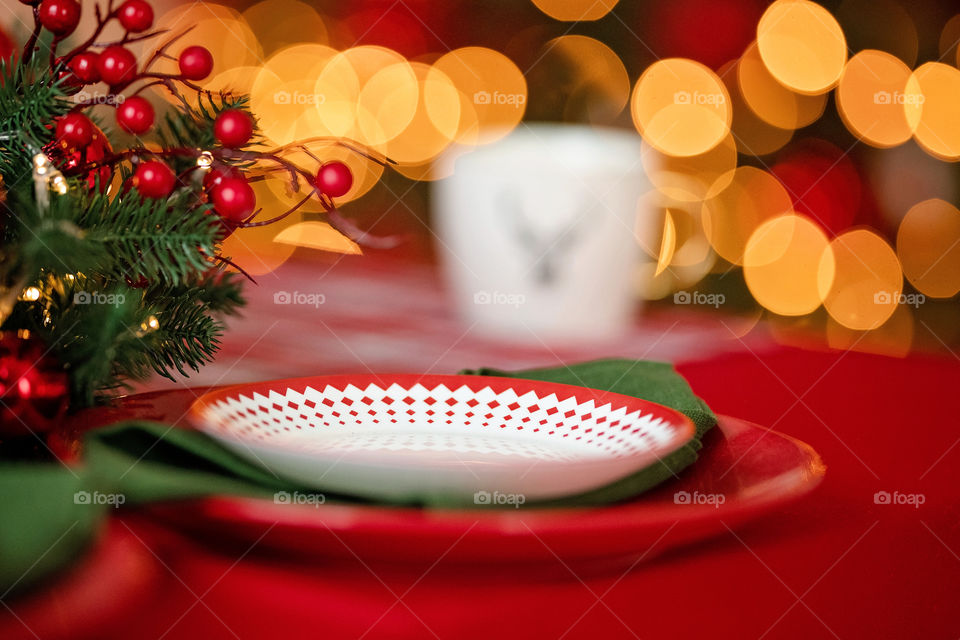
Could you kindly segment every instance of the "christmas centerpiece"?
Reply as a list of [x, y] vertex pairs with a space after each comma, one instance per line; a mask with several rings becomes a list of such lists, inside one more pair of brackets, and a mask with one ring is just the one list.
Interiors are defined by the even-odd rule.
[[[353, 178], [346, 165], [309, 153], [316, 166], [302, 166], [289, 158], [292, 147], [265, 149], [245, 96], [204, 90], [198, 83], [211, 73], [214, 58], [203, 46], [177, 46], [183, 35], [153, 30], [153, 10], [146, 0], [109, 1], [93, 8], [96, 20], [94, 31], [78, 41], [76, 33], [84, 7], [76, 0], [31, 0], [35, 25], [21, 53], [0, 62], [0, 337], [0, 437], [48, 430], [69, 406], [82, 407], [153, 373], [169, 377], [197, 370], [216, 353], [226, 317], [242, 306], [243, 267], [221, 253], [223, 239], [246, 228], [268, 225], [289, 215], [314, 198], [321, 203], [332, 225], [349, 237], [363, 237], [336, 209], [334, 200], [349, 191]], [[269, 219], [263, 216], [250, 183], [274, 174], [282, 175], [302, 198], [292, 209]], [[144, 96], [148, 89], [166, 91], [175, 106], [162, 117]], [[153, 54], [139, 60], [130, 45], [158, 39]], [[100, 42], [106, 25], [119, 24], [125, 34], [117, 41]], [[110, 131], [122, 130], [135, 143], [118, 149], [111, 141]], [[161, 73], [154, 69], [160, 60], [174, 60], [180, 73]], [[345, 145], [375, 162], [386, 162], [340, 139], [328, 143]], [[113, 122], [93, 114], [99, 104], [112, 108]], [[107, 87], [102, 95], [88, 92], [91, 86]]]

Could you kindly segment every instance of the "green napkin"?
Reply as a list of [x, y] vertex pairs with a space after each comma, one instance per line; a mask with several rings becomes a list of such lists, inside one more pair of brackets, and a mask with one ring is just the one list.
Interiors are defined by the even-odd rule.
[[[302, 490], [260, 467], [246, 462], [200, 432], [143, 421], [130, 421], [92, 431], [86, 435], [84, 465], [69, 469], [59, 464], [0, 463], [0, 599], [27, 588], [76, 559], [95, 537], [112, 509], [146, 502], [224, 494], [267, 498], [278, 491]], [[630, 498], [674, 476], [696, 459], [703, 434], [716, 423], [712, 413], [668, 363], [624, 360], [602, 360], [564, 367], [513, 372], [485, 369], [461, 372], [466, 374], [511, 377], [571, 384], [635, 396], [675, 408], [690, 417], [697, 429], [694, 441], [654, 464], [614, 484], [577, 496], [537, 504], [537, 506], [589, 506]], [[445, 506], [434, 501], [430, 506]]]

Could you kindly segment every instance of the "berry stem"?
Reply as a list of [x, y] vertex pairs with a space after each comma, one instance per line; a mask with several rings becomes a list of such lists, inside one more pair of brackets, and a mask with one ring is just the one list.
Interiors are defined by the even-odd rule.
[[41, 32], [43, 28], [39, 18], [39, 8], [40, 0], [35, 0], [32, 4], [32, 9], [34, 21], [34, 27], [29, 38], [24, 47], [23, 54], [23, 59], [25, 63], [30, 61], [36, 48], [37, 43]]
[[74, 57], [90, 48], [100, 36], [107, 23], [117, 15], [118, 9], [114, 9], [114, 0], [108, 0], [107, 7], [107, 13], [105, 17], [102, 12], [99, 4], [95, 5], [95, 13], [97, 24], [91, 36], [86, 40], [67, 53], [60, 61], [68, 64]]

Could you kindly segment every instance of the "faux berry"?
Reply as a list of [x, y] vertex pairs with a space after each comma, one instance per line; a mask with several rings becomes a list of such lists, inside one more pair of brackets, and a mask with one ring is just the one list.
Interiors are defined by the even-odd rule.
[[132, 179], [133, 186], [143, 197], [157, 199], [167, 197], [171, 192], [176, 182], [176, 176], [167, 164], [159, 160], [150, 160], [141, 163], [137, 168]]
[[240, 223], [252, 214], [256, 206], [256, 199], [255, 192], [243, 177], [223, 177], [217, 186], [212, 189], [211, 196], [215, 210], [224, 220], [234, 223]]
[[116, 116], [119, 126], [126, 132], [139, 135], [148, 131], [153, 125], [155, 118], [153, 106], [145, 99], [139, 96], [133, 96], [126, 99], [117, 107]]
[[231, 177], [235, 177], [242, 178], [242, 174], [237, 170], [232, 167], [224, 165], [215, 165], [209, 170], [203, 178], [203, 186], [205, 190], [210, 191], [217, 187], [224, 178]]
[[152, 26], [154, 17], [152, 6], [144, 0], [126, 0], [119, 8], [117, 17], [121, 24], [128, 32], [137, 33], [146, 31]]
[[100, 75], [98, 69], [99, 53], [87, 51], [76, 55], [70, 61], [68, 66], [75, 77], [83, 84], [92, 84], [100, 81]]
[[204, 47], [200, 46], [190, 46], [183, 50], [179, 56], [178, 63], [181, 75], [184, 79], [196, 81], [202, 80], [208, 76], [212, 71], [214, 62], [211, 52]]
[[349, 168], [343, 163], [339, 161], [333, 161], [325, 163], [321, 166], [315, 180], [315, 185], [318, 191], [330, 197], [335, 198], [343, 196], [349, 191], [353, 184], [353, 177]]
[[226, 148], [236, 148], [241, 147], [249, 141], [253, 133], [253, 122], [251, 117], [243, 111], [231, 109], [220, 112], [214, 123], [214, 133], [218, 142]]
[[84, 115], [80, 113], [69, 113], [58, 120], [56, 128], [56, 135], [58, 140], [62, 143], [65, 148], [74, 149], [79, 149], [88, 146], [92, 141], [95, 128], [92, 122]]
[[127, 49], [119, 45], [114, 45], [107, 48], [100, 54], [97, 66], [98, 71], [102, 80], [111, 86], [116, 86], [134, 79], [137, 71], [137, 64], [135, 55]]
[[38, 15], [41, 25], [59, 37], [63, 37], [72, 33], [79, 24], [81, 12], [81, 5], [75, 0], [43, 0], [38, 9]]

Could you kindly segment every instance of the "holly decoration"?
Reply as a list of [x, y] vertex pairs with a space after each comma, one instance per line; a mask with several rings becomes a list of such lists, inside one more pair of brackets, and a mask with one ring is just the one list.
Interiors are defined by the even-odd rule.
[[[354, 178], [344, 162], [324, 162], [301, 142], [266, 152], [256, 145], [256, 122], [246, 96], [206, 91], [196, 83], [211, 75], [215, 62], [203, 46], [183, 46], [177, 58], [179, 73], [159, 73], [152, 65], [170, 55], [186, 32], [167, 34], [153, 30], [154, 11], [148, 0], [103, 0], [95, 11], [91, 0], [24, 0], [34, 8], [35, 25], [19, 56], [0, 69], [0, 183], [9, 186], [0, 192], [0, 401], [0, 434], [47, 430], [69, 401], [77, 408], [155, 373], [174, 379], [210, 362], [218, 347], [225, 317], [243, 305], [239, 277], [226, 269], [244, 270], [222, 254], [224, 237], [249, 228], [271, 224], [292, 214], [312, 198], [320, 202], [330, 223], [352, 238], [370, 245], [378, 239], [355, 228], [337, 209], [334, 200], [349, 192]], [[301, 203], [274, 217], [262, 216], [251, 181], [278, 177], [289, 181], [290, 190], [304, 194]], [[81, 91], [100, 81], [107, 87], [95, 103], [114, 106], [117, 128], [137, 136], [134, 142], [115, 146], [89, 116], [94, 101]], [[176, 106], [158, 115], [144, 91], [169, 91]], [[146, 42], [159, 37], [154, 55], [138, 58], [125, 46], [132, 41]], [[83, 11], [94, 11], [93, 33], [76, 34]], [[115, 21], [125, 30], [119, 41], [105, 41], [104, 29]], [[333, 141], [376, 163], [387, 161], [341, 141]], [[317, 166], [298, 165], [305, 149]], [[62, 41], [68, 34], [78, 45], [65, 52]]]
[[59, 37], [63, 37], [72, 33], [79, 24], [81, 13], [81, 5], [75, 0], [43, 0], [38, 9], [39, 20], [43, 27]]
[[84, 115], [80, 113], [69, 113], [58, 120], [56, 130], [57, 141], [60, 141], [64, 148], [75, 149], [87, 146], [92, 142], [95, 128], [94, 124]]
[[170, 195], [176, 182], [176, 176], [167, 164], [159, 160], [149, 160], [140, 164], [137, 168], [132, 179], [132, 184], [144, 198], [164, 198]]
[[0, 440], [20, 436], [30, 436], [49, 432], [57, 425], [67, 409], [68, 377], [61, 365], [50, 355], [48, 346], [39, 339], [26, 334], [18, 335], [14, 332], [1, 332], [0, 337]]
[[199, 46], [192, 46], [186, 48], [180, 55], [178, 59], [178, 64], [182, 77], [188, 80], [195, 81], [203, 80], [212, 72], [214, 61], [211, 53], [205, 47]]
[[139, 135], [148, 132], [154, 123], [155, 115], [152, 105], [144, 97], [135, 96], [125, 99], [116, 109], [117, 124], [128, 133]]
[[341, 197], [349, 191], [353, 183], [353, 177], [349, 168], [343, 163], [339, 161], [332, 161], [326, 163], [321, 166], [315, 180], [315, 186], [321, 193], [333, 198]]
[[214, 133], [217, 140], [221, 145], [231, 148], [238, 148], [247, 144], [252, 137], [254, 125], [251, 117], [246, 113], [237, 109], [229, 109], [221, 112], [217, 117], [214, 124]]
[[119, 8], [117, 17], [123, 27], [130, 33], [140, 33], [146, 31], [152, 26], [154, 17], [152, 6], [144, 0], [126, 0]]

